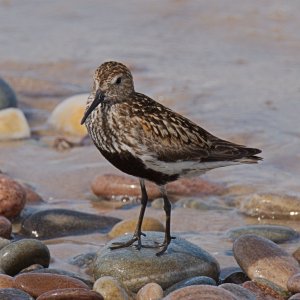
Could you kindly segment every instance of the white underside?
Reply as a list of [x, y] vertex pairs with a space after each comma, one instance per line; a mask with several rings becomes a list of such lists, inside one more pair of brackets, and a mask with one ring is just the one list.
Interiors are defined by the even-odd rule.
[[158, 160], [150, 155], [143, 155], [139, 157], [143, 162], [147, 168], [155, 171], [169, 175], [178, 175], [186, 177], [190, 177], [202, 174], [212, 169], [227, 166], [240, 164], [240, 161], [223, 161], [211, 162], [189, 161], [182, 161], [182, 160], [174, 162], [167, 162]]

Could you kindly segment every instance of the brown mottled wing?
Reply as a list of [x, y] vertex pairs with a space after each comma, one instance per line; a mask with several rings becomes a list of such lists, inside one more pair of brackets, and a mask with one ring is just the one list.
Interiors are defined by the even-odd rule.
[[[158, 159], [165, 161], [191, 160], [198, 161], [212, 161], [233, 160], [248, 157], [252, 158], [253, 155], [261, 152], [260, 150], [246, 147], [239, 145], [217, 138], [191, 121], [184, 117], [156, 102], [150, 98], [142, 94], [137, 94], [137, 98], [132, 103], [132, 116], [135, 120], [139, 130], [140, 144], [146, 146], [148, 151], [156, 154]], [[147, 107], [144, 111], [141, 107]], [[139, 117], [142, 111], [143, 115]]]
[[[151, 99], [139, 93], [139, 100], [132, 102], [133, 118], [131, 121], [135, 121], [136, 125], [139, 129], [140, 143], [146, 147], [149, 152], [155, 153], [158, 159], [165, 161], [192, 160], [198, 161], [209, 156], [209, 144], [206, 142], [210, 134], [189, 120], [165, 107]], [[147, 107], [143, 112], [143, 116], [139, 117], [142, 106]]]

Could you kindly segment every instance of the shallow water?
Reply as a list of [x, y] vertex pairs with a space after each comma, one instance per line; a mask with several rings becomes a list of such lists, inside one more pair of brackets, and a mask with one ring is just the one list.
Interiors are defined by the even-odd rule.
[[[111, 59], [124, 62], [132, 68], [136, 90], [147, 94], [187, 116], [217, 136], [239, 143], [263, 149], [263, 161], [257, 165], [230, 167], [211, 171], [203, 176], [207, 179], [227, 186], [236, 185], [249, 185], [257, 192], [274, 192], [300, 196], [299, 132], [300, 92], [299, 68], [300, 54], [299, 17], [300, 1], [291, 1], [255, 0], [242, 3], [238, 0], [220, 1], [142, 1], [51, 0], [37, 6], [34, 0], [23, 1], [1, 0], [0, 5], [0, 75], [10, 83], [17, 92], [21, 107], [26, 113], [34, 136], [40, 135], [40, 139], [15, 142], [1, 142], [0, 167], [3, 172], [32, 184], [48, 203], [45, 207], [61, 207], [96, 213], [102, 212], [127, 219], [138, 214], [139, 207], [125, 210], [111, 210], [91, 202], [90, 182], [96, 174], [120, 173], [106, 162], [93, 146], [78, 147], [61, 153], [47, 146], [47, 141], [60, 135], [49, 130], [45, 122], [55, 105], [70, 95], [89, 91], [92, 71], [101, 63]], [[173, 211], [172, 230], [214, 254], [223, 268], [236, 263], [230, 254], [232, 244], [224, 238], [224, 230], [237, 226], [262, 222], [288, 225], [300, 231], [299, 221], [267, 220], [260, 221], [255, 218], [247, 218], [233, 209], [228, 211], [201, 211], [176, 207]], [[52, 265], [73, 269], [67, 262], [70, 257], [82, 253], [96, 250], [108, 240], [104, 235], [95, 234], [82, 237], [62, 238], [48, 242], [53, 259]], [[164, 212], [149, 207], [146, 214], [164, 220]], [[294, 242], [283, 245], [290, 253], [297, 246]]]

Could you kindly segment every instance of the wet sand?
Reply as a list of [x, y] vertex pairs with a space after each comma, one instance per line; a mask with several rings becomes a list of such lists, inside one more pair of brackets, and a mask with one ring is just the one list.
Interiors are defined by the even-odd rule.
[[[124, 62], [132, 69], [137, 91], [147, 94], [187, 116], [216, 135], [235, 142], [262, 149], [264, 161], [257, 165], [230, 167], [212, 171], [204, 175], [205, 179], [228, 186], [237, 185], [254, 187], [255, 192], [271, 192], [300, 196], [299, 138], [300, 84], [299, 79], [300, 39], [298, 31], [300, 23], [297, 13], [300, 7], [300, 3], [295, 1], [254, 1], [242, 3], [238, 1], [157, 1], [142, 2], [138, 1], [47, 1], [37, 7], [34, 1], [19, 2], [4, 0], [0, 2], [0, 76], [9, 82], [18, 95], [20, 108], [24, 110], [31, 126], [33, 139], [15, 142], [1, 142], [0, 147], [0, 170], [15, 178], [21, 179], [31, 184], [46, 201], [45, 208], [60, 207], [95, 213], [104, 212], [109, 215], [126, 218], [138, 215], [139, 206], [126, 210], [109, 210], [91, 201], [90, 184], [95, 175], [109, 173], [121, 174], [101, 157], [94, 146], [77, 147], [60, 153], [46, 144], [62, 134], [49, 129], [46, 121], [54, 107], [68, 96], [89, 91], [93, 70], [101, 63], [111, 59]], [[173, 210], [172, 230], [200, 246], [215, 256], [222, 267], [234, 265], [234, 259], [225, 253], [231, 250], [232, 244], [223, 237], [224, 231], [230, 228], [247, 224], [269, 223], [287, 225], [299, 231], [299, 221], [271, 220], [260, 220], [243, 216], [234, 209], [224, 212], [177, 208]], [[96, 250], [108, 240], [102, 233], [87, 236], [62, 238], [47, 242], [53, 258], [52, 265], [73, 269], [67, 262], [69, 258], [78, 254]], [[149, 208], [146, 215], [154, 216], [163, 222], [164, 212]], [[296, 243], [288, 243], [282, 246], [290, 252], [296, 247]]]

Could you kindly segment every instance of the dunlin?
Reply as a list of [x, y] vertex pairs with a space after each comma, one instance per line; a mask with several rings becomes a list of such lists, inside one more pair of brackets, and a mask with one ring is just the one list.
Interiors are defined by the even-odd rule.
[[87, 102], [87, 106], [81, 124], [85, 123], [89, 134], [97, 148], [106, 159], [121, 171], [139, 178], [141, 189], [141, 209], [136, 229], [132, 237], [127, 243], [115, 244], [110, 248], [115, 249], [129, 246], [136, 242], [138, 250], [142, 247], [141, 238], [143, 234], [141, 229], [148, 198], [145, 186], [144, 180], [148, 180], [157, 184], [161, 192], [164, 202], [164, 208], [166, 215], [165, 237], [163, 242], [157, 246], [160, 250], [157, 255], [164, 254], [173, 238], [170, 232], [171, 208], [165, 187], [168, 182], [174, 181], [181, 177], [198, 175], [215, 168], [244, 163], [254, 163], [262, 158], [254, 156], [262, 151], [258, 149], [249, 148], [226, 141], [216, 137], [186, 118], [157, 102], [145, 95], [135, 91], [131, 72], [125, 65], [113, 61], [104, 63], [95, 71], [93, 88]]

